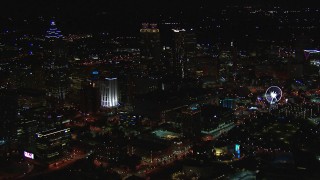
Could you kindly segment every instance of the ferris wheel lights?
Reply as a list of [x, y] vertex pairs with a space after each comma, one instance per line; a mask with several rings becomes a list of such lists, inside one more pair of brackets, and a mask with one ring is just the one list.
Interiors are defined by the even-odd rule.
[[266, 100], [271, 104], [274, 104], [278, 102], [278, 100], [279, 102], [282, 96], [282, 90], [277, 86], [272, 86], [270, 87], [269, 87], [265, 93]]

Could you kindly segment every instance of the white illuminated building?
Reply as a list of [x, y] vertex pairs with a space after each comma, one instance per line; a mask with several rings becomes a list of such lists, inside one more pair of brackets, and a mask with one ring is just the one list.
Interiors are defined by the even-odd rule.
[[100, 87], [101, 103], [101, 107], [106, 108], [112, 108], [118, 106], [119, 94], [118, 89], [118, 85], [117, 78], [106, 78], [102, 81], [100, 81]]

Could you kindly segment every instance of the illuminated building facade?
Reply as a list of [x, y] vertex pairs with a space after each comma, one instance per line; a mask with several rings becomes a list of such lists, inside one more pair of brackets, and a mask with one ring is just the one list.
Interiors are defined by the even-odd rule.
[[221, 82], [229, 81], [230, 80], [235, 81], [238, 73], [239, 55], [237, 48], [234, 42], [230, 42], [231, 45], [224, 48], [225, 49], [221, 51], [218, 56], [217, 61], [218, 74], [217, 75]]
[[56, 25], [55, 21], [51, 21], [50, 26], [51, 24], [51, 26], [47, 32], [46, 36], [45, 37], [49, 39], [54, 38], [58, 38], [56, 39], [61, 38], [64, 36], [61, 35], [61, 31], [57, 29], [59, 28], [56, 27]]
[[157, 29], [157, 24], [142, 23], [142, 27], [140, 30], [140, 45], [141, 65], [142, 69], [145, 70], [155, 71], [159, 65], [159, 63], [161, 56], [161, 51], [160, 32], [158, 28]]
[[20, 146], [25, 147], [23, 148], [30, 146], [30, 144], [34, 144], [35, 139], [34, 136], [38, 131], [39, 125], [39, 120], [34, 117], [32, 118], [26, 117], [25, 112], [21, 112], [21, 113], [19, 116], [17, 126], [17, 137], [19, 141]]
[[186, 61], [185, 42], [185, 37], [186, 31], [183, 29], [172, 29], [173, 33], [173, 63], [174, 73], [179, 77], [183, 78], [185, 77]]
[[228, 108], [231, 109], [235, 109], [236, 106], [235, 99], [226, 98], [226, 99], [221, 100], [221, 102], [220, 102], [222, 107]]
[[46, 77], [46, 90], [47, 90], [46, 94], [50, 97], [56, 99], [60, 101], [64, 100], [68, 89], [68, 69], [69, 65], [66, 57], [65, 44], [62, 38], [61, 31], [58, 30], [54, 21], [52, 21], [49, 29], [46, 34], [46, 40], [47, 44], [45, 58], [45, 63], [44, 65]]
[[192, 31], [187, 31], [185, 35], [185, 44], [184, 42], [185, 47], [186, 55], [188, 59], [194, 58], [196, 56], [197, 46], [197, 39], [196, 34]]
[[36, 133], [43, 132], [45, 132], [51, 129], [59, 129], [63, 128], [66, 124], [70, 122], [69, 118], [63, 115], [64, 113], [63, 111], [50, 109], [42, 107], [38, 107], [40, 108], [34, 108], [21, 111], [18, 113], [17, 132], [17, 137], [19, 141], [19, 145], [26, 149], [28, 149], [36, 146], [37, 138], [34, 138]]
[[37, 133], [36, 134], [36, 148], [35, 146], [36, 152], [33, 154], [35, 155], [35, 159], [40, 161], [49, 163], [54, 161], [61, 157], [62, 156], [67, 152], [70, 139], [71, 139], [71, 135], [70, 128], [61, 128], [57, 129], [55, 128], [49, 130]]
[[112, 108], [118, 106], [119, 102], [118, 82], [117, 78], [106, 78], [102, 81], [100, 81], [100, 92], [101, 102], [100, 106], [103, 108]]

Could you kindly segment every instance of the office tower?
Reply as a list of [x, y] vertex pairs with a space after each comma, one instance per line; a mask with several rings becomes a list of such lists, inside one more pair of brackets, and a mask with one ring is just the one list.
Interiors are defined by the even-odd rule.
[[[239, 59], [238, 55], [238, 51], [235, 45], [234, 46], [234, 42], [231, 42], [230, 48], [231, 48], [232, 64], [232, 75], [235, 77], [238, 72], [238, 63]], [[235, 78], [234, 79], [235, 81]]]
[[[46, 44], [45, 51], [47, 56], [50, 56], [50, 60], [53, 61], [52, 63], [59, 61], [65, 61], [66, 55], [66, 53], [65, 44], [63, 40], [63, 36], [56, 26], [56, 25], [55, 21], [51, 21], [49, 29], [46, 33], [45, 37], [46, 39]], [[55, 64], [50, 64], [53, 65]]]
[[46, 94], [53, 99], [58, 100], [60, 102], [64, 100], [68, 89], [69, 84], [68, 73], [69, 73], [68, 68], [68, 63], [66, 55], [66, 49], [65, 44], [62, 38], [61, 32], [56, 26], [55, 22], [52, 21], [46, 35], [46, 41], [45, 58], [44, 66], [46, 77], [46, 90], [47, 90]]
[[230, 46], [228, 45], [224, 47], [220, 50], [218, 50], [217, 67], [219, 71], [219, 73], [217, 74], [221, 82], [230, 81], [231, 81], [235, 82], [237, 78], [238, 72], [238, 67], [239, 55], [236, 44], [235, 42], [231, 41], [230, 44]]
[[45, 37], [49, 39], [55, 38], [58, 39], [64, 37], [61, 35], [61, 31], [57, 29], [59, 28], [56, 27], [56, 25], [55, 21], [51, 21], [50, 26], [51, 24], [51, 26], [47, 32], [46, 36]]
[[185, 49], [185, 37], [186, 31], [183, 29], [174, 29], [172, 30], [173, 32], [173, 53], [172, 51], [173, 57], [173, 64], [172, 62], [173, 70], [175, 75], [180, 78], [184, 78], [185, 77], [186, 65], [186, 61], [187, 59]]
[[294, 47], [295, 45], [295, 56], [294, 63], [297, 64], [303, 64], [306, 60], [304, 52], [304, 50], [309, 49], [311, 45], [311, 41], [310, 40], [307, 36], [303, 35], [302, 35], [298, 37], [296, 41]]
[[187, 78], [191, 77], [193, 73], [192, 71], [197, 68], [199, 63], [197, 57], [196, 59], [197, 51], [197, 38], [195, 33], [193, 30], [189, 30], [185, 32], [184, 45], [186, 61], [185, 62], [185, 70], [184, 74], [185, 78]]
[[117, 88], [121, 89], [119, 97], [120, 97], [121, 101], [124, 105], [126, 110], [128, 111], [132, 111], [133, 107], [133, 102], [135, 95], [136, 95], [135, 90], [136, 85], [132, 76], [128, 76], [127, 78], [122, 80], [122, 82], [119, 82], [119, 87]]
[[301, 77], [304, 75], [305, 67], [306, 63], [307, 63], [306, 59], [304, 55], [304, 50], [310, 48], [311, 44], [311, 42], [309, 38], [302, 34], [302, 35], [298, 37], [295, 43], [295, 57], [293, 61], [289, 64], [289, 71], [292, 77]]
[[20, 143], [19, 142], [20, 148], [24, 150], [26, 158], [32, 159], [42, 164], [46, 165], [51, 163], [57, 160], [65, 155], [68, 151], [69, 146], [69, 142], [71, 138], [70, 128], [66, 128], [65, 125], [70, 122], [70, 119], [64, 115], [64, 110], [50, 109], [43, 107], [22, 111], [19, 115], [18, 132]]
[[93, 81], [88, 81], [90, 82], [85, 82], [83, 86], [82, 87], [80, 94], [81, 94], [81, 108], [82, 112], [87, 113], [95, 113], [99, 110], [100, 104], [99, 87], [98, 89], [97, 83]]
[[221, 100], [220, 105], [223, 107], [231, 109], [235, 109], [236, 106], [235, 99], [226, 98], [226, 99]]
[[185, 44], [184, 42], [186, 56], [189, 61], [190, 59], [195, 57], [196, 56], [197, 46], [197, 39], [196, 34], [192, 31], [186, 31], [185, 36]]
[[200, 135], [201, 131], [201, 122], [200, 124], [201, 118], [201, 110], [197, 108], [189, 108], [187, 109], [182, 111], [181, 115], [181, 120], [182, 132], [185, 137], [196, 137]]
[[10, 148], [11, 144], [15, 142], [16, 140], [17, 131], [16, 127], [17, 113], [18, 105], [16, 92], [12, 92], [0, 91], [0, 146], [4, 145], [9, 148]]
[[105, 78], [105, 79], [99, 82], [100, 90], [101, 104], [99, 105], [103, 108], [110, 108], [117, 107], [119, 103], [119, 101], [118, 82], [117, 78]]
[[141, 62], [141, 66], [142, 70], [152, 71], [156, 71], [160, 69], [159, 65], [160, 65], [161, 52], [160, 33], [159, 29], [157, 28], [157, 24], [153, 24], [143, 23], [141, 28], [140, 31], [140, 48]]
[[68, 145], [71, 139], [71, 135], [70, 128], [54, 128], [49, 130], [36, 133], [35, 139], [36, 145], [35, 149], [36, 149], [33, 153], [34, 155], [34, 159], [43, 163], [49, 163], [53, 162], [57, 160], [64, 155], [65, 155], [68, 150]]
[[19, 146], [25, 150], [28, 147], [32, 144], [34, 144], [35, 139], [34, 136], [38, 131], [40, 122], [40, 119], [38, 119], [36, 114], [29, 110], [24, 110], [19, 112], [17, 126], [17, 137], [19, 142]]

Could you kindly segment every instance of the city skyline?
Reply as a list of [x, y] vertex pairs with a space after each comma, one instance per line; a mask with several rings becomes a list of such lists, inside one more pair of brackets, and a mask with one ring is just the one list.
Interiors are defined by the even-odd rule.
[[104, 0], [54, 1], [46, 2], [38, 0], [30, 1], [13, 0], [0, 7], [0, 179], [148, 179], [156, 180], [207, 179], [320, 179], [320, 8], [316, 7], [314, 1], [301, 1], [295, 4], [284, 1], [242, 0], [215, 1], [203, 0], [187, 2], [178, 0], [149, 1], [145, 0], [129, 1]]

